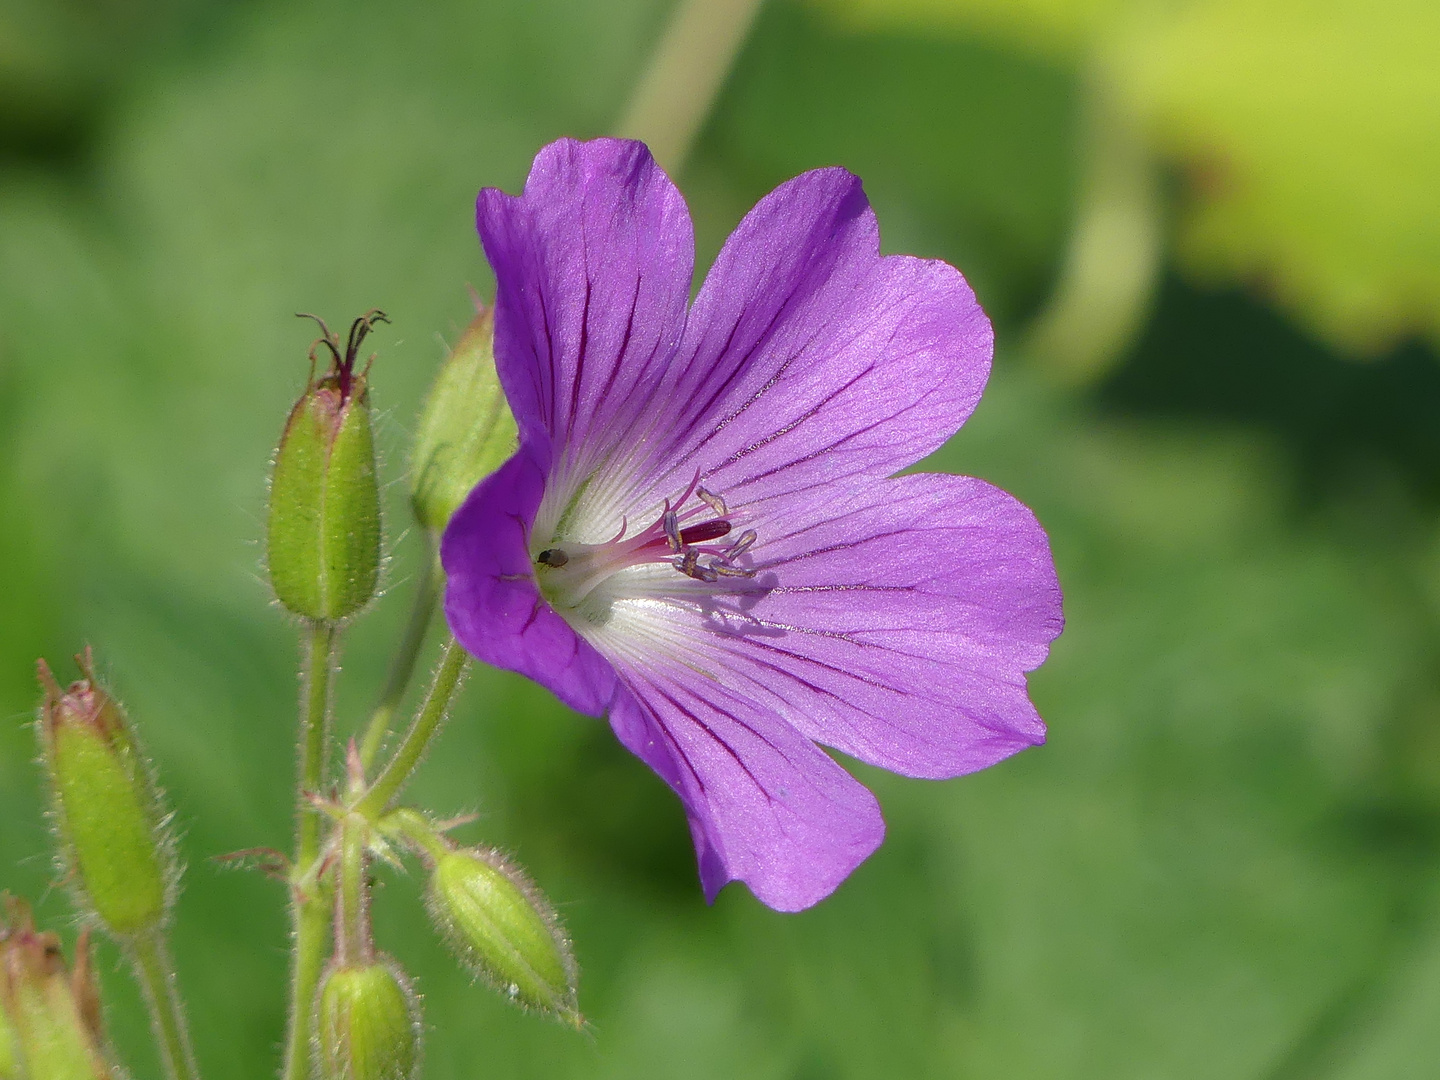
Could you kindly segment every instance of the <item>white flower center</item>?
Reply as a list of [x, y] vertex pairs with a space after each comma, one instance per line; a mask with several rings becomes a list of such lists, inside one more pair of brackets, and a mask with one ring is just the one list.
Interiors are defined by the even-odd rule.
[[731, 535], [733, 528], [724, 499], [698, 485], [698, 476], [673, 505], [668, 498], [658, 519], [635, 535], [627, 536], [629, 522], [623, 518], [618, 535], [603, 543], [553, 542], [532, 554], [537, 582], [543, 596], [554, 609], [562, 613], [579, 608], [600, 584], [623, 570], [653, 564], [668, 566], [688, 579], [713, 584], [724, 578], [753, 578], [755, 571], [735, 563], [757, 540], [756, 532], [746, 529], [734, 540], [724, 544], [713, 543]]

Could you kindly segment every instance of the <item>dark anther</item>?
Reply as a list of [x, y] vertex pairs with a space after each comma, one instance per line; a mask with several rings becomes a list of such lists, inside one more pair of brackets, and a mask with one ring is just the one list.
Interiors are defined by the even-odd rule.
[[544, 549], [537, 557], [537, 563], [555, 568], [563, 567], [569, 560], [568, 554], [561, 548]]
[[727, 514], [727, 507], [723, 497], [708, 491], [705, 487], [698, 486], [694, 489], [696, 497], [707, 504], [718, 516], [723, 517]]
[[733, 560], [746, 551], [754, 544], [758, 537], [757, 533], [753, 530], [745, 530], [738, 539], [724, 554], [724, 559]]
[[682, 545], [687, 546], [719, 538], [729, 534], [732, 527], [730, 521], [723, 519], [717, 519], [692, 526], [682, 530], [679, 537]]

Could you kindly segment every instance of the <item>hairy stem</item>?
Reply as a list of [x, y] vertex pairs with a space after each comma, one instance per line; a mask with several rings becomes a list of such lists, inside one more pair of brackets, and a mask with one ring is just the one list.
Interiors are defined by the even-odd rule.
[[291, 891], [293, 935], [292, 978], [283, 1080], [303, 1080], [307, 1076], [310, 1047], [311, 1007], [323, 964], [328, 924], [324, 883], [310, 872], [319, 855], [321, 818], [318, 810], [311, 805], [306, 795], [320, 791], [323, 782], [328, 706], [336, 632], [332, 624], [317, 622], [311, 625], [302, 681], [298, 783], [296, 803], [297, 839]]
[[431, 740], [445, 719], [449, 704], [468, 668], [469, 657], [451, 635], [447, 637], [427, 696], [404, 738], [381, 773], [355, 807], [356, 811], [372, 822], [382, 813], [406, 783], [425, 754]]
[[163, 936], [157, 932], [142, 936], [130, 945], [129, 952], [150, 1018], [153, 1035], [159, 1049], [166, 1076], [171, 1080], [198, 1080], [199, 1073], [191, 1044], [183, 1002], [180, 996], [171, 960]]
[[421, 813], [409, 807], [401, 807], [386, 814], [378, 824], [379, 830], [386, 835], [410, 840], [430, 861], [436, 861], [450, 849], [449, 844]]
[[367, 725], [360, 743], [360, 759], [366, 770], [370, 768], [390, 730], [390, 726], [408, 688], [437, 604], [443, 579], [434, 543], [427, 535], [425, 556], [407, 627], [398, 649], [391, 662], [384, 689]]
[[340, 964], [369, 962], [374, 959], [368, 917], [368, 892], [366, 880], [365, 837], [367, 824], [355, 815], [348, 815], [341, 828], [340, 881], [336, 904], [336, 922], [337, 960]]

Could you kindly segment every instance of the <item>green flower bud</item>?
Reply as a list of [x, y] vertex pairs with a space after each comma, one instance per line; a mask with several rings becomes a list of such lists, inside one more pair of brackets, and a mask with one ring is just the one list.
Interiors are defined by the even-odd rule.
[[289, 415], [274, 462], [270, 494], [267, 542], [268, 569], [277, 598], [289, 610], [310, 620], [337, 621], [358, 612], [376, 593], [381, 559], [381, 535], [379, 493], [366, 372], [354, 370], [359, 348], [375, 322], [387, 320], [376, 310], [353, 322], [343, 356], [338, 338], [321, 323], [324, 335], [311, 350], [311, 359], [322, 345], [330, 352], [332, 364], [321, 378], [313, 378]]
[[417, 520], [427, 529], [438, 534], [475, 485], [496, 470], [516, 449], [517, 426], [497, 378], [493, 354], [493, 310], [483, 310], [475, 317], [442, 366], [421, 413], [412, 451], [412, 503]]
[[0, 1077], [30, 1080], [109, 1080], [116, 1075], [107, 1059], [101, 1022], [99, 999], [89, 961], [87, 935], [83, 932], [77, 946], [74, 972], [67, 971], [59, 940], [53, 933], [37, 933], [25, 904], [9, 899], [8, 921], [0, 921], [0, 1033]]
[[432, 853], [435, 861], [427, 896], [428, 907], [439, 929], [464, 964], [519, 1005], [546, 1012], [578, 1026], [582, 1022], [577, 1005], [577, 968], [570, 945], [552, 905], [524, 875], [494, 852], [475, 849], [457, 849]]
[[44, 660], [36, 662], [44, 696], [38, 728], [44, 765], [50, 781], [61, 859], [83, 908], [119, 939], [128, 939], [159, 927], [170, 907], [176, 875], [171, 844], [163, 828], [165, 816], [139, 750], [118, 703], [96, 681], [90, 650], [76, 658], [84, 677], [63, 692]]
[[418, 1002], [406, 979], [391, 963], [381, 961], [333, 966], [326, 975], [319, 990], [317, 1018], [319, 1073], [323, 1080], [406, 1080], [417, 1075], [420, 1053], [420, 1012]]

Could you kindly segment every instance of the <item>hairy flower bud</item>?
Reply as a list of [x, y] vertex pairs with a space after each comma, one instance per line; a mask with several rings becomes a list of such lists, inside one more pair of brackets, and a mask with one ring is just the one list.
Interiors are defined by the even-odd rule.
[[170, 843], [163, 830], [165, 816], [139, 750], [119, 704], [96, 681], [89, 649], [76, 659], [84, 677], [63, 692], [43, 659], [36, 663], [44, 695], [38, 727], [44, 764], [52, 791], [57, 835], [63, 864], [84, 908], [117, 938], [128, 939], [159, 927], [169, 909], [176, 872]]
[[89, 961], [87, 936], [83, 932], [77, 945], [74, 971], [67, 971], [57, 935], [37, 932], [26, 904], [7, 898], [7, 918], [0, 921], [0, 1077], [30, 1080], [110, 1080], [115, 1074], [106, 1057], [98, 994]]
[[524, 875], [494, 852], [472, 849], [456, 849], [437, 853], [426, 900], [434, 921], [464, 964], [518, 1004], [543, 1011], [578, 1025], [581, 1021], [577, 1005], [577, 970], [570, 944], [550, 903]]
[[291, 411], [275, 456], [270, 493], [267, 541], [268, 569], [277, 598], [288, 610], [311, 620], [336, 621], [354, 614], [376, 594], [381, 560], [381, 536], [379, 492], [366, 372], [354, 370], [359, 348], [375, 322], [385, 320], [383, 313], [372, 312], [353, 322], [343, 355], [338, 338], [321, 323], [324, 334], [310, 353], [324, 345], [333, 363], [323, 376], [312, 380]]
[[517, 427], [497, 377], [493, 354], [494, 310], [483, 310], [476, 316], [444, 362], [421, 413], [412, 450], [411, 476], [413, 509], [417, 518], [426, 529], [438, 534], [475, 485], [489, 475], [513, 453], [517, 442]]
[[380, 961], [333, 966], [326, 974], [318, 995], [317, 1018], [319, 1073], [323, 1080], [407, 1080], [417, 1074], [420, 1055], [420, 1012], [418, 1002], [405, 977], [390, 962]]

